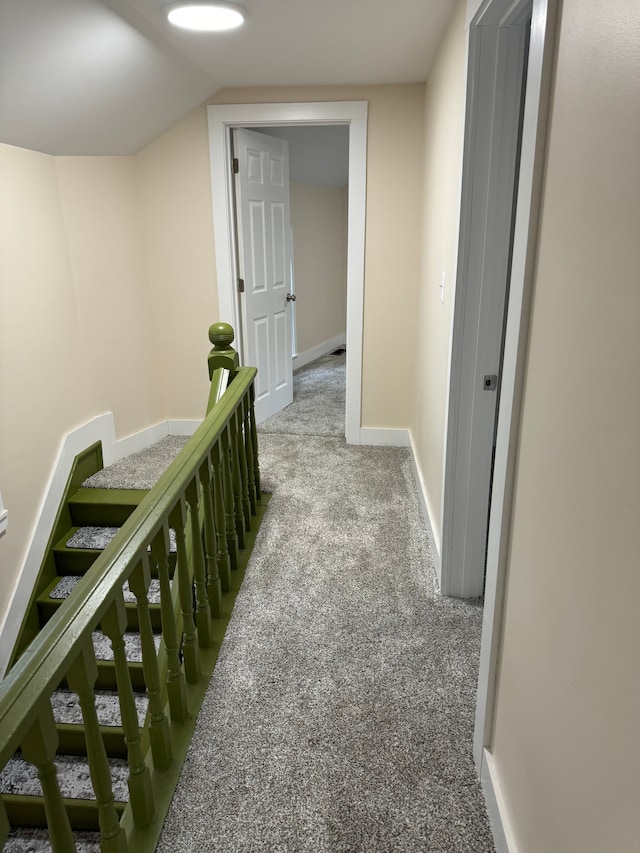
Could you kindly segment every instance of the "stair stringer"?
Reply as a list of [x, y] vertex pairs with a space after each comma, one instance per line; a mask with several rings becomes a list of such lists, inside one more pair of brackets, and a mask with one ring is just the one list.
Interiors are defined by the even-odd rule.
[[11, 667], [19, 655], [37, 635], [41, 627], [37, 610], [37, 599], [47, 586], [53, 581], [57, 574], [53, 552], [53, 547], [72, 525], [72, 521], [68, 505], [69, 498], [76, 492], [85, 479], [103, 468], [102, 442], [98, 441], [75, 456], [51, 530], [39, 571], [35, 579], [30, 597], [8, 662], [7, 669]]
[[10, 657], [15, 646], [46, 550], [47, 543], [62, 499], [75, 457], [91, 444], [101, 441], [105, 466], [110, 464], [150, 445], [167, 435], [193, 435], [201, 420], [173, 420], [161, 421], [120, 439], [116, 439], [115, 422], [113, 412], [107, 412], [97, 416], [68, 433], [62, 438], [57, 456], [52, 466], [49, 480], [43, 490], [42, 499], [33, 533], [27, 547], [25, 559], [19, 571], [3, 618], [0, 622], [0, 680], [7, 671]]

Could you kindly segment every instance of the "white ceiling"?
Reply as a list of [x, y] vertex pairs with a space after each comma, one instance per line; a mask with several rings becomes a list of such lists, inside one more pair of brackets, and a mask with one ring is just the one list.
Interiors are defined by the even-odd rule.
[[164, 0], [0, 0], [0, 141], [53, 154], [130, 154], [138, 151], [192, 109], [225, 87], [252, 86], [409, 83], [424, 81], [454, 4], [452, 0], [242, 0], [249, 13], [245, 26], [224, 34], [187, 33], [167, 24]]

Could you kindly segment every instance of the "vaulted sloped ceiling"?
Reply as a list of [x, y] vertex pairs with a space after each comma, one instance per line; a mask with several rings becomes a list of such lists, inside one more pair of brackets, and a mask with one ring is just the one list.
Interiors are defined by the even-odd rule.
[[162, 0], [0, 0], [0, 141], [53, 154], [130, 154], [138, 151], [193, 108], [226, 87], [252, 86], [408, 83], [424, 81], [455, 0], [245, 0], [241, 4], [249, 13], [244, 27], [225, 34], [190, 33], [170, 27]]

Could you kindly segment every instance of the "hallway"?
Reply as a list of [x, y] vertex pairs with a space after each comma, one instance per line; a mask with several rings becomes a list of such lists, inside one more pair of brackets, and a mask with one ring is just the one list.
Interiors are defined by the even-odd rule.
[[420, 511], [409, 452], [403, 449], [346, 445], [341, 437], [260, 433], [260, 455], [263, 487], [273, 493], [228, 629], [158, 848], [161, 852], [205, 850], [330, 853], [400, 851], [440, 853], [488, 853], [494, 849], [471, 752], [482, 609], [480, 603], [442, 598], [437, 594], [429, 544]]

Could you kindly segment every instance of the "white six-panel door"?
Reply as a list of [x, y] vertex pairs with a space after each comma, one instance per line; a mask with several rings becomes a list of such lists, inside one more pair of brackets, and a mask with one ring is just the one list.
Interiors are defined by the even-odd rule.
[[234, 153], [238, 161], [238, 171], [236, 175], [236, 196], [239, 268], [244, 290], [240, 297], [246, 363], [258, 368], [256, 383], [256, 421], [261, 422], [292, 402], [293, 396], [291, 324], [290, 277], [291, 266], [288, 146], [287, 141], [243, 129], [236, 129], [234, 133]]

